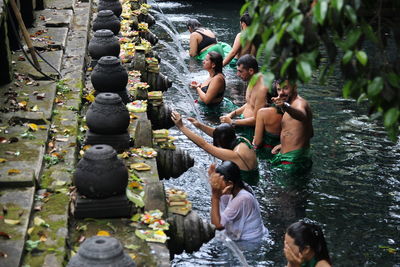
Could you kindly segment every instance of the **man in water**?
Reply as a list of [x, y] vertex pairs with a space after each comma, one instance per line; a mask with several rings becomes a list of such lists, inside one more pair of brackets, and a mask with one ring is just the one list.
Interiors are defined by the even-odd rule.
[[274, 147], [271, 153], [277, 155], [272, 159], [271, 164], [287, 171], [291, 174], [300, 174], [305, 172], [311, 168], [312, 164], [310, 149], [310, 139], [313, 137], [312, 112], [308, 102], [300, 96], [298, 94], [296, 84], [286, 80], [278, 86], [277, 90], [278, 94], [278, 97], [272, 98], [276, 106], [281, 109], [284, 113], [281, 124], [282, 127], [280, 136], [281, 144]]
[[[257, 61], [254, 56], [247, 54], [239, 58], [237, 65], [237, 74], [243, 81], [250, 82], [246, 90], [246, 102], [243, 106], [238, 108], [226, 115], [220, 117], [221, 123], [229, 123], [233, 125], [237, 133], [251, 141], [253, 140], [255, 123], [258, 110], [266, 105], [266, 98], [268, 90], [263, 81], [263, 75], [257, 71], [259, 70]], [[240, 116], [240, 119], [231, 119], [236, 116]]]
[[233, 44], [232, 49], [229, 53], [225, 58], [223, 62], [223, 66], [229, 64], [232, 68], [236, 68], [236, 64], [239, 58], [244, 55], [246, 54], [250, 54], [254, 56], [255, 56], [256, 52], [256, 48], [254, 44], [251, 42], [247, 42], [245, 46], [243, 47], [241, 43], [241, 35], [244, 30], [251, 24], [251, 19], [250, 15], [246, 12], [240, 19], [240, 26], [241, 30], [242, 31], [237, 34]]

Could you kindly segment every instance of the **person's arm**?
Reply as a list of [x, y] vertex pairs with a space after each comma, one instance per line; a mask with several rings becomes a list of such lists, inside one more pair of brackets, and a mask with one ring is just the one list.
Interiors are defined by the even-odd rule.
[[268, 89], [264, 84], [262, 75], [261, 74], [255, 86], [259, 87], [259, 89], [256, 96], [254, 109], [254, 113], [255, 119], [257, 118], [257, 114], [260, 109], [265, 107], [266, 105], [266, 101], [268, 90]]
[[190, 39], [190, 45], [189, 54], [192, 58], [193, 57], [197, 56], [198, 44], [198, 37], [195, 35], [197, 35], [194, 31], [192, 34], [191, 32]]
[[208, 136], [213, 137], [214, 128], [205, 124], [202, 123], [198, 121], [194, 118], [189, 117], [189, 118], [186, 119], [191, 122], [194, 126], [208, 135]]
[[299, 101], [294, 105], [281, 104], [282, 109], [286, 112], [293, 118], [299, 121], [306, 122], [308, 119], [305, 105], [303, 101]]
[[179, 113], [175, 112], [173, 112], [171, 116], [171, 118], [175, 124], [182, 132], [184, 134], [192, 141], [197, 145], [213, 156], [225, 161], [229, 160], [237, 163], [238, 159], [237, 153], [232, 150], [217, 147], [207, 142], [201, 137], [196, 134], [185, 126], [183, 125], [181, 117]]
[[238, 53], [239, 52], [241, 47], [240, 40], [240, 33], [238, 33], [235, 38], [232, 49], [231, 50], [228, 54], [223, 61], [223, 66], [227, 65]]
[[280, 144], [278, 145], [277, 145], [271, 150], [271, 154], [278, 154], [280, 152], [282, 145]]
[[258, 110], [258, 114], [256, 120], [255, 133], [253, 141], [253, 145], [254, 145], [257, 147], [261, 145], [263, 140], [264, 130], [265, 132], [264, 118], [263, 114], [265, 114], [263, 109]]
[[196, 87], [196, 90], [199, 96], [200, 100], [206, 104], [210, 104], [216, 97], [221, 88], [223, 88], [224, 84], [224, 78], [220, 75], [219, 75], [212, 78], [208, 86], [207, 94], [202, 91], [200, 87]]

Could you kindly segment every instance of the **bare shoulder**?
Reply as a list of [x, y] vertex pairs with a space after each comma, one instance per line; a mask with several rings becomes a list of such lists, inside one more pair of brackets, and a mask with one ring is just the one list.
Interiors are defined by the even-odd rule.
[[298, 95], [296, 98], [291, 104], [293, 107], [308, 109], [310, 107], [308, 101], [303, 98], [302, 97]]
[[326, 260], [321, 260], [317, 262], [316, 267], [331, 267], [331, 263], [330, 265]]

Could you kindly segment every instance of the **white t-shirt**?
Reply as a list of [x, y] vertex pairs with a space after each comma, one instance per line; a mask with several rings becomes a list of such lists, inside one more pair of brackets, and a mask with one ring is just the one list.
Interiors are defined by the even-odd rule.
[[221, 223], [224, 227], [227, 235], [233, 240], [250, 240], [261, 239], [264, 235], [268, 235], [268, 230], [263, 226], [259, 204], [254, 195], [244, 189], [241, 189], [234, 199], [232, 195], [222, 195], [220, 199], [220, 207]]

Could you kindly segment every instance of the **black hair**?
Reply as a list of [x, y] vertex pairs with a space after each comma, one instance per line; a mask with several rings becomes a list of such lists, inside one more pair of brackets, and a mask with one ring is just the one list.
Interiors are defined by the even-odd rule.
[[244, 22], [248, 27], [251, 24], [252, 20], [248, 12], [246, 12], [241, 16], [240, 21], [240, 22]]
[[300, 251], [302, 251], [308, 246], [314, 251], [315, 257], [317, 261], [324, 260], [331, 264], [331, 261], [324, 236], [321, 227], [315, 224], [307, 223], [303, 221], [298, 222], [294, 223], [289, 226], [286, 231], [287, 234], [294, 239], [294, 243], [300, 248]]
[[233, 150], [236, 145], [236, 134], [234, 128], [231, 124], [226, 123], [222, 123], [214, 129], [213, 134], [213, 142], [214, 146], [221, 147], [227, 149]]
[[258, 63], [255, 57], [249, 54], [244, 54], [246, 55], [241, 56], [237, 62], [237, 66], [243, 65], [243, 66], [246, 70], [250, 70], [248, 69], [252, 68], [256, 74], [259, 70], [259, 68]]
[[223, 73], [223, 59], [222, 55], [215, 51], [212, 51], [208, 53], [210, 59], [215, 65], [214, 72], [215, 70], [215, 75], [219, 73]]
[[245, 189], [246, 187], [241, 178], [240, 171], [240, 169], [234, 162], [230, 161], [224, 161], [216, 167], [216, 172], [224, 176], [224, 180], [232, 182], [234, 185]]
[[200, 22], [196, 19], [189, 19], [186, 23], [187, 28], [191, 27], [193, 31], [194, 31], [201, 27], [202, 26]]

